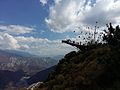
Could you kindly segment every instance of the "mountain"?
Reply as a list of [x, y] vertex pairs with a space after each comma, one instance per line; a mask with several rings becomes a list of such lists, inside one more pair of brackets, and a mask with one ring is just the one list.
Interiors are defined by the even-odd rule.
[[[35, 78], [30, 76], [33, 76], [38, 74], [40, 73], [36, 73], [41, 71], [41, 73], [44, 73], [40, 75], [46, 74], [45, 75], [43, 78], [43, 79], [47, 78], [48, 72], [53, 68], [46, 70], [44, 69], [46, 69], [57, 64], [58, 62], [58, 61], [52, 58], [48, 57], [41, 57], [24, 52], [12, 50], [0, 50], [0, 90], [2, 89], [3, 90], [4, 87], [14, 87], [15, 89], [16, 90], [17, 86], [18, 87], [26, 86], [27, 85], [26, 80], [27, 79], [30, 77], [33, 78], [33, 79]], [[41, 78], [40, 80], [42, 80]], [[9, 90], [9, 88], [7, 89]], [[42, 71], [43, 70], [45, 71]]]
[[50, 72], [54, 71], [54, 70], [56, 66], [53, 66], [51, 67], [41, 71], [30, 77], [27, 81], [28, 84], [30, 85], [34, 83], [41, 82], [45, 81], [47, 79]]
[[15, 86], [17, 82], [19, 82], [22, 77], [23, 77], [25, 73], [21, 70], [15, 71], [16, 72], [5, 70], [0, 70], [0, 90], [3, 90], [3, 88], [8, 87], [9, 87], [9, 85]]
[[65, 56], [63, 55], [58, 55], [53, 57], [54, 59], [59, 61], [60, 60]]
[[21, 56], [25, 56], [26, 57], [33, 56], [33, 55], [27, 52], [20, 51], [14, 50], [2, 50], [2, 52], [5, 52], [11, 55], [13, 55], [18, 56], [16, 55]]
[[120, 88], [120, 49], [118, 45], [116, 46], [108, 46], [105, 44], [101, 45], [93, 46], [88, 50], [82, 52], [82, 51], [75, 52], [75, 51], [69, 53], [65, 55], [65, 57], [61, 60], [59, 62], [54, 72], [49, 74], [49, 76], [46, 81], [38, 86], [34, 85], [35, 86], [33, 90], [119, 90]]
[[[23, 90], [120, 90], [120, 29], [119, 25], [114, 28], [113, 27], [111, 23], [110, 24], [106, 24], [108, 28], [108, 31], [104, 30], [106, 31], [102, 34], [101, 35], [103, 36], [102, 40], [104, 40], [101, 43], [98, 41], [102, 39], [99, 39], [96, 41], [97, 38], [95, 37], [95, 39], [90, 41], [87, 43], [82, 45], [80, 44], [76, 44], [75, 41], [73, 42], [70, 40], [64, 40], [61, 42], [63, 42], [72, 46], [79, 48], [80, 50], [76, 52], [77, 51], [73, 51], [65, 55], [65, 57], [59, 61], [59, 62], [56, 66], [54, 72], [50, 73], [48, 77], [44, 82], [40, 82], [32, 84], [31, 86]], [[96, 37], [96, 32], [95, 30], [94, 34]], [[89, 39], [85, 39], [86, 42]]]
[[48, 68], [52, 66], [57, 64], [58, 62], [58, 61], [49, 57], [41, 57], [29, 54], [29, 53], [22, 52], [18, 51], [10, 50], [0, 50], [0, 70], [4, 70], [15, 71], [20, 70], [18, 69], [22, 70], [28, 74], [28, 75], [32, 75], [46, 68]]

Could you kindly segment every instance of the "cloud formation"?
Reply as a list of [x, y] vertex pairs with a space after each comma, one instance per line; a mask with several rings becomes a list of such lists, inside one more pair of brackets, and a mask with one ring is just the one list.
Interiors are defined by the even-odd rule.
[[47, 0], [40, 0], [40, 3], [44, 4], [43, 5], [47, 4]]
[[16, 35], [23, 34], [30, 33], [34, 30], [36, 30], [34, 28], [30, 27], [23, 26], [19, 25], [0, 25], [0, 31], [2, 31], [2, 32]]
[[0, 49], [18, 50], [23, 51], [29, 52], [29, 53], [38, 55], [43, 56], [52, 56], [59, 55], [63, 54], [62, 55], [67, 53], [73, 50], [74, 50], [71, 46], [64, 44], [61, 43], [61, 40], [50, 40], [46, 38], [36, 38], [32, 36], [24, 37], [26, 36], [20, 34], [32, 33], [33, 30], [35, 30], [35, 28], [25, 27], [27, 26], [13, 25], [0, 25]]
[[[86, 26], [95, 26], [95, 22], [98, 21], [99, 26], [104, 27], [105, 24], [111, 22], [115, 24], [120, 24], [120, 0], [77, 0], [54, 0], [54, 4], [51, 5], [49, 9], [49, 15], [45, 20], [48, 26], [50, 27], [51, 31], [60, 33], [67, 32], [72, 32], [75, 30], [77, 33], [78, 31], [86, 29]], [[0, 28], [0, 48], [5, 49], [26, 50], [25, 51], [35, 54], [43, 56], [53, 56], [67, 53], [75, 49], [74, 47], [61, 43], [61, 39], [55, 40], [50, 40], [46, 38], [36, 38], [32, 36], [28, 36], [28, 37], [22, 35], [27, 33], [30, 34], [35, 30], [35, 28], [18, 25], [2, 25], [1, 23]], [[47, 4], [47, 0], [40, 0], [40, 1], [43, 5]], [[77, 38], [70, 38], [73, 40], [79, 39]]]
[[3, 36], [3, 38], [5, 42], [6, 44], [7, 42], [8, 47], [10, 47], [14, 49], [20, 48], [20, 46], [15, 38], [7, 33], [6, 32]]
[[84, 29], [85, 26], [95, 26], [95, 22], [97, 21], [99, 22], [99, 26], [103, 27], [106, 23], [112, 22], [114, 24], [120, 24], [120, 0], [96, 0], [96, 2], [93, 2], [93, 0], [55, 0], [55, 5], [52, 5], [49, 10], [49, 17], [45, 19], [45, 20], [47, 24], [53, 32], [63, 33], [64, 32], [69, 32], [74, 30], [78, 27], [80, 27], [81, 30]]
[[37, 55], [44, 56], [51, 56], [62, 55], [67, 53], [73, 50], [75, 50], [73, 47], [68, 45], [64, 44], [61, 43], [61, 40], [50, 40], [46, 38], [38, 38], [30, 37], [18, 36], [20, 37], [16, 37], [16, 39], [19, 43], [20, 45], [25, 44], [26, 44], [30, 47], [26, 50]]
[[25, 44], [20, 45], [18, 41], [17, 42], [17, 38], [16, 40], [15, 37], [7, 33], [0, 33], [0, 48], [3, 49], [11, 49], [18, 50], [22, 50], [25, 49], [23, 50], [30, 48]]

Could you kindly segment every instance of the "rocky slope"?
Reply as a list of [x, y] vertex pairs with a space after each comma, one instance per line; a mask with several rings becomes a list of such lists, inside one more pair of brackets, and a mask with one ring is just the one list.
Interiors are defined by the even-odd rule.
[[[26, 79], [27, 79], [31, 76], [45, 69], [57, 64], [58, 61], [49, 57], [40, 57], [33, 55], [32, 55], [28, 53], [18, 51], [4, 50], [0, 50], [0, 90], [4, 88], [6, 88], [6, 86], [13, 88], [14, 86], [15, 90], [16, 90], [16, 88], [27, 86], [27, 84]], [[14, 89], [10, 89], [11, 90], [12, 90]], [[9, 90], [9, 89], [8, 87], [8, 90]]]
[[35, 73], [40, 71], [46, 68], [53, 66], [53, 65], [57, 64], [58, 61], [49, 57], [41, 57], [35, 56], [25, 53], [25, 54], [22, 52], [12, 51], [8, 51], [0, 50], [0, 70], [3, 70], [16, 71], [20, 69], [27, 73], [27, 74], [31, 75], [35, 74]]

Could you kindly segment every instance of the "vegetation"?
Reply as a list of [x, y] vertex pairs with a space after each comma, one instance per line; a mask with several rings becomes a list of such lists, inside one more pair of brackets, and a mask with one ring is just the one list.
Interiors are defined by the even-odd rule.
[[107, 24], [108, 30], [103, 33], [103, 41], [105, 41], [105, 43], [93, 43], [88, 45], [87, 48], [87, 49], [81, 51], [81, 50], [77, 52], [74, 51], [69, 53], [61, 60], [59, 62], [54, 72], [50, 73], [48, 79], [44, 82], [44, 86], [43, 84], [38, 87], [34, 90], [120, 90], [120, 47], [120, 30], [118, 25], [115, 29], [112, 25], [111, 22], [108, 26]]

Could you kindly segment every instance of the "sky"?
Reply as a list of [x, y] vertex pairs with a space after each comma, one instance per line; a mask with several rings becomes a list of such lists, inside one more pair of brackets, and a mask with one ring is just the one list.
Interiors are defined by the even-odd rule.
[[105, 24], [111, 22], [115, 25], [120, 23], [120, 0], [0, 0], [0, 49], [5, 49], [22, 51], [29, 52], [29, 53], [41, 56], [50, 56], [63, 55], [71, 51], [76, 50], [74, 47], [61, 43], [61, 40], [65, 39], [69, 39], [78, 40], [77, 36], [79, 35], [81, 31], [87, 32], [92, 30], [93, 29], [89, 30], [85, 28], [89, 26], [92, 27], [96, 26], [95, 25], [96, 20], [97, 21], [101, 31], [104, 27], [105, 29]]

